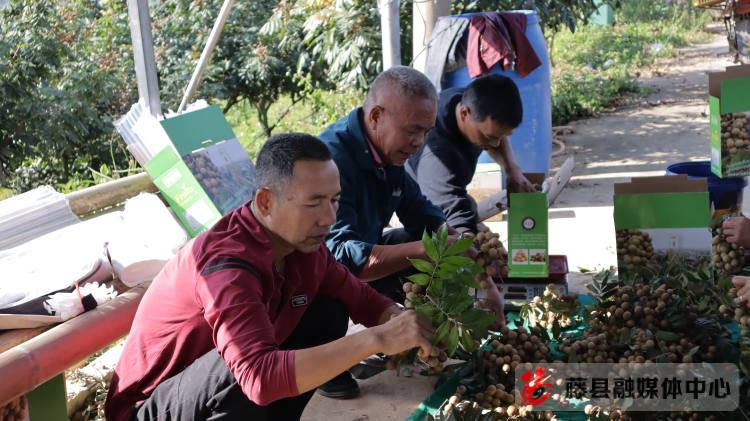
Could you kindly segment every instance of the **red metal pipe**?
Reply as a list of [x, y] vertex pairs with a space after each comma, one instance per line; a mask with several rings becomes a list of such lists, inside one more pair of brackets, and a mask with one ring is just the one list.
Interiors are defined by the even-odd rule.
[[88, 312], [82, 314], [0, 354], [0, 403], [4, 404], [18, 396], [29, 392], [82, 360], [128, 333], [138, 305], [146, 289], [147, 285], [140, 285], [120, 295], [115, 299]]

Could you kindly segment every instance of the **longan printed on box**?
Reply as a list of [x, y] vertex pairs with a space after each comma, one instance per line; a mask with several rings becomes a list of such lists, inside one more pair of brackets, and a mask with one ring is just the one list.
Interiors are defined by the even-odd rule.
[[710, 226], [710, 208], [706, 179], [688, 180], [686, 176], [666, 176], [664, 177], [651, 177], [646, 180], [633, 179], [632, 182], [615, 184], [614, 207], [614, 219], [616, 234], [616, 245], [619, 274], [624, 275], [642, 273], [657, 273], [666, 267], [677, 265], [690, 265], [697, 268], [701, 265], [708, 265], [711, 259], [712, 237]]
[[719, 177], [750, 176], [750, 65], [730, 66], [723, 72], [709, 73], [710, 140], [711, 162], [712, 172]]
[[254, 166], [246, 152], [236, 138], [232, 130], [218, 106], [212, 106], [163, 120], [161, 124], [175, 147], [166, 147], [146, 164], [146, 169], [178, 218], [191, 236], [195, 236], [208, 229], [225, 214], [250, 200], [254, 191]]

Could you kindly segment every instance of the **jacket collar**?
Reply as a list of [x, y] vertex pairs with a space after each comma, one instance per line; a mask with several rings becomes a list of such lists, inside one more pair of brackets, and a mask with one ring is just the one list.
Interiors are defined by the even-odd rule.
[[355, 160], [358, 166], [363, 169], [371, 169], [375, 170], [378, 166], [376, 164], [368, 143], [367, 136], [362, 123], [363, 111], [362, 107], [358, 107], [348, 115], [347, 124], [347, 130], [354, 141], [352, 145], [351, 144]]

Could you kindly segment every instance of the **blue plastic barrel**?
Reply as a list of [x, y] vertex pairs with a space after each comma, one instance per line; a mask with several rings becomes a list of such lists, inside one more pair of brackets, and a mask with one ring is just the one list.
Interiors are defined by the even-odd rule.
[[710, 161], [696, 161], [692, 162], [685, 162], [669, 165], [667, 169], [667, 175], [686, 174], [691, 179], [707, 178], [708, 188], [710, 200], [713, 205], [714, 209], [727, 209], [734, 208], [741, 209], [743, 197], [743, 189], [747, 186], [748, 182], [744, 177], [722, 178], [717, 177], [711, 172]]
[[[541, 29], [537, 15], [534, 11], [523, 10], [513, 12], [526, 14], [527, 18], [526, 36], [533, 47], [542, 64], [531, 73], [524, 78], [514, 71], [505, 71], [499, 63], [490, 69], [490, 73], [502, 75], [509, 77], [517, 84], [523, 102], [523, 121], [511, 137], [511, 144], [518, 163], [524, 172], [542, 172], [548, 175], [551, 153], [552, 132], [551, 111], [550, 69], [545, 39]], [[441, 85], [442, 89], [459, 86], [466, 86], [472, 81], [465, 67], [452, 72], [444, 73]], [[480, 157], [479, 162], [484, 163], [495, 162], [484, 152]], [[468, 19], [481, 13], [459, 15], [455, 17], [464, 17]]]

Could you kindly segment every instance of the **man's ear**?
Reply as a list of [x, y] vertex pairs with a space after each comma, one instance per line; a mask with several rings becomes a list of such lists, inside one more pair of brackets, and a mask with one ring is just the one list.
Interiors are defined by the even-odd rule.
[[467, 117], [469, 117], [471, 113], [471, 111], [469, 107], [461, 103], [459, 103], [459, 115], [462, 121], [466, 121]]
[[261, 187], [256, 190], [254, 201], [256, 209], [259, 211], [262, 216], [266, 216], [270, 215], [272, 209], [275, 203], [275, 193], [266, 187]]
[[374, 105], [370, 110], [368, 114], [367, 119], [373, 129], [376, 128], [377, 125], [379, 121], [382, 116], [384, 110], [381, 106], [377, 105]]

